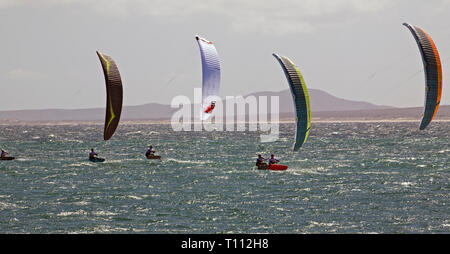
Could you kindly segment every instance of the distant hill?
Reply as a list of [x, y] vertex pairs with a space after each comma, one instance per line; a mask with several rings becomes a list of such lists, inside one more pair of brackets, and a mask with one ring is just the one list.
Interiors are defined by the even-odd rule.
[[[30, 110], [0, 111], [0, 120], [6, 121], [6, 120], [29, 121], [95, 121], [104, 120], [105, 116], [105, 108], [91, 108], [89, 109], [52, 109]], [[173, 109], [168, 105], [153, 103], [136, 106], [124, 106], [122, 110], [121, 120], [136, 120], [140, 119], [161, 120], [170, 119], [173, 113], [177, 109]]]
[[[419, 121], [421, 120], [424, 109], [423, 107], [413, 107], [409, 108], [404, 108], [382, 109], [363, 110], [349, 111], [332, 111], [312, 112], [312, 119], [316, 121], [325, 120], [323, 121], [358, 120], [414, 120]], [[435, 117], [435, 120], [450, 120], [450, 105], [441, 105]], [[284, 117], [288, 119], [292, 118], [292, 114], [281, 114], [280, 119]]]
[[[310, 97], [312, 114], [313, 119], [341, 119], [345, 118], [354, 119], [369, 119], [403, 118], [420, 119], [423, 108], [419, 107], [415, 108], [397, 108], [386, 106], [375, 105], [367, 102], [347, 100], [336, 97], [320, 90], [310, 89], [309, 93]], [[16, 121], [34, 122], [63, 121], [104, 121], [105, 113], [105, 108], [91, 108], [89, 109], [51, 109], [29, 110], [0, 111], [0, 121], [4, 123], [12, 123]], [[153, 103], [134, 106], [124, 106], [121, 117], [123, 121], [142, 120], [170, 120], [173, 114], [177, 109], [173, 109], [168, 105]], [[293, 103], [289, 89], [278, 92], [260, 92], [254, 93], [244, 96], [245, 97], [252, 95], [258, 98], [260, 96], [279, 96], [280, 108], [280, 119], [293, 117]], [[450, 106], [441, 106], [438, 113], [437, 118], [442, 117], [450, 119]]]
[[[366, 102], [349, 100], [339, 98], [321, 90], [313, 89], [309, 89], [309, 93], [312, 112], [329, 111], [348, 111], [361, 110], [384, 109], [393, 108], [395, 107], [377, 105]], [[293, 103], [292, 96], [288, 88], [287, 89], [279, 92], [260, 92], [249, 94], [257, 97], [260, 96], [279, 96], [280, 100], [280, 112], [293, 112]]]

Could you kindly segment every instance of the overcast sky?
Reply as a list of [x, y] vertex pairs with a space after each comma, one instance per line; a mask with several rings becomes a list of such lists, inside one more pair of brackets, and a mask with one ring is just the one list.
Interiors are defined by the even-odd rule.
[[433, 39], [439, 51], [443, 68], [443, 91], [441, 104], [450, 104], [450, 88], [447, 81], [450, 74], [446, 64], [450, 61], [450, 0], [425, 1], [421, 0], [272, 0], [251, 0], [247, 1], [227, 0], [188, 1], [146, 0], [0, 0], [0, 85], [0, 110], [104, 107], [106, 99], [103, 73], [95, 51], [99, 50], [113, 58], [119, 66], [124, 86], [124, 105], [137, 105], [152, 102], [169, 104], [174, 96], [183, 95], [193, 98], [194, 88], [201, 87], [201, 67], [200, 54], [195, 38], [197, 34], [215, 43], [221, 60], [222, 75], [221, 96], [245, 95], [256, 91], [280, 91], [288, 88], [286, 80], [278, 63], [271, 54], [276, 53], [289, 57], [300, 68], [309, 89], [319, 89], [342, 98], [401, 107], [424, 106], [424, 77], [422, 61], [415, 41], [403, 22], [422, 27]]

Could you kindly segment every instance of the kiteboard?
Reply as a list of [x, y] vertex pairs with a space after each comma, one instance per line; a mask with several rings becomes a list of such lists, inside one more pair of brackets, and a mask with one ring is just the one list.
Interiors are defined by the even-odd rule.
[[161, 160], [161, 156], [157, 155], [153, 155], [149, 154], [151, 155], [146, 155], [147, 159], [157, 159]]
[[288, 166], [287, 165], [275, 164], [271, 164], [269, 167], [270, 170], [287, 170], [288, 168]]
[[96, 157], [94, 158], [89, 158], [90, 161], [95, 162], [103, 162], [106, 160], [103, 158]]
[[14, 157], [4, 157], [0, 158], [0, 160], [13, 160], [16, 158]]
[[258, 168], [258, 169], [262, 170], [266, 170], [269, 169], [269, 165], [265, 163], [263, 163], [257, 166]]
[[274, 164], [268, 165], [264, 163], [265, 164], [263, 164], [259, 166], [258, 165], [258, 169], [263, 170], [277, 170], [275, 171], [287, 170], [288, 168], [288, 166], [279, 164]]

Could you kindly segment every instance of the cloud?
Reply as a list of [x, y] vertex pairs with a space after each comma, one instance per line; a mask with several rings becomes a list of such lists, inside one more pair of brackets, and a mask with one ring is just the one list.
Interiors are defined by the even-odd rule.
[[45, 77], [46, 76], [42, 73], [34, 71], [26, 70], [18, 68], [19, 69], [14, 69], [7, 72], [7, 78], [14, 80], [35, 80], [44, 79]]
[[[349, 21], [354, 17], [358, 17], [370, 13], [376, 13], [388, 7], [391, 2], [382, 0], [374, 1], [340, 0], [329, 1], [319, 0], [304, 0], [296, 1], [292, 0], [264, 1], [247, 1], [241, 2], [236, 0], [232, 0], [234, 3], [221, 9], [223, 15], [227, 15], [230, 19], [235, 30], [244, 32], [249, 31], [258, 31], [262, 33], [275, 34], [300, 33], [306, 33], [314, 31], [323, 26], [334, 26], [340, 23]], [[228, 5], [231, 2], [227, 1]]]
[[[334, 25], [336, 21], [335, 16], [344, 16], [347, 20], [354, 16], [380, 12], [391, 5], [393, 1], [383, 0], [367, 0], [363, 1], [357, 0], [271, 0], [266, 1], [254, 0], [243, 1], [239, 0], [191, 0], [187, 1], [169, 0], [45, 0], [0, 0], [0, 8], [5, 8], [13, 6], [33, 6], [37, 8], [48, 6], [80, 6], [95, 11], [104, 15], [108, 15], [124, 17], [138, 15], [165, 18], [169, 17], [173, 20], [181, 21], [194, 15], [209, 15], [229, 20], [232, 28], [238, 32], [258, 31], [265, 33], [301, 33], [310, 32], [324, 25]], [[338, 19], [339, 23], [343, 19]]]

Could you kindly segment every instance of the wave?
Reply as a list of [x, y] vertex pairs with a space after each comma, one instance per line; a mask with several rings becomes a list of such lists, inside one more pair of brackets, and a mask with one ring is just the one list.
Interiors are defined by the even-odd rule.
[[211, 163], [215, 163], [213, 161], [207, 160], [200, 160], [202, 161], [195, 160], [197, 161], [189, 160], [183, 160], [171, 158], [167, 158], [165, 161], [169, 162], [173, 162], [185, 164], [195, 164], [202, 165]]

